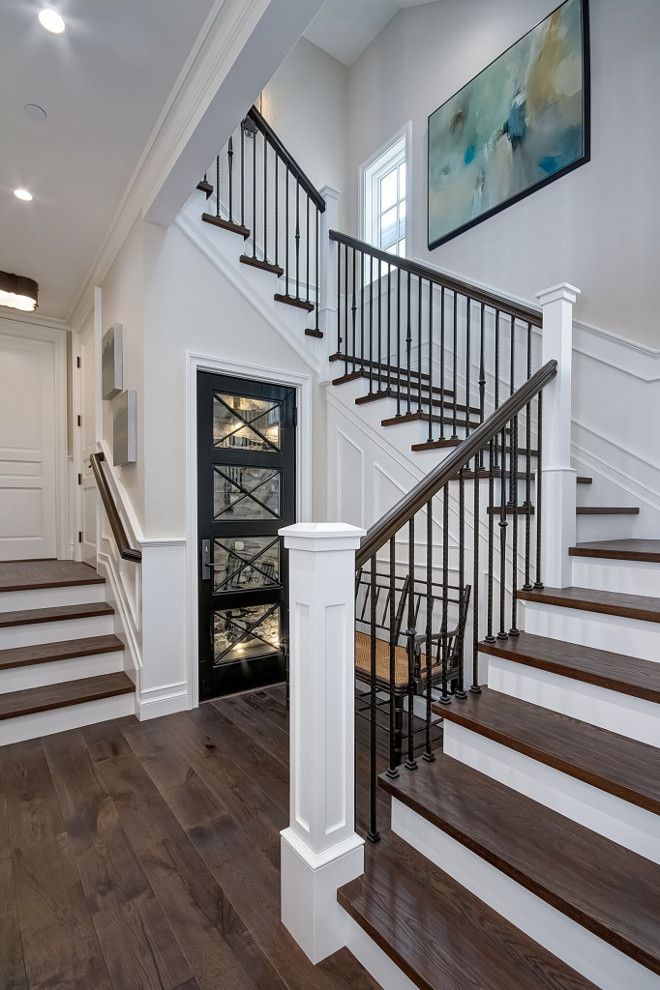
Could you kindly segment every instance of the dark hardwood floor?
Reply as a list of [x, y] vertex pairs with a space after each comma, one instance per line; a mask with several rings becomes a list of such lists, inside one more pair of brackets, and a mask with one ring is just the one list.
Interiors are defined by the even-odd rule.
[[279, 834], [288, 818], [288, 739], [283, 687], [276, 688], [208, 703], [193, 711], [145, 722], [127, 718], [0, 748], [0, 986], [5, 990], [24, 988], [148, 990], [242, 990], [246, 988], [313, 990], [374, 990], [374, 982], [345, 948], [314, 968], [279, 922]]

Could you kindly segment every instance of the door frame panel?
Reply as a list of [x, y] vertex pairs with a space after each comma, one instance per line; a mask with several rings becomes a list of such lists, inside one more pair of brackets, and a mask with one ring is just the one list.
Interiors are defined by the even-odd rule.
[[54, 432], [55, 502], [55, 542], [57, 557], [61, 559], [71, 559], [74, 555], [73, 531], [69, 521], [69, 496], [70, 492], [68, 434], [67, 331], [65, 327], [4, 315], [0, 316], [0, 332], [3, 336], [34, 340], [51, 344], [54, 352], [54, 394], [55, 416]]
[[188, 707], [199, 706], [198, 625], [198, 548], [197, 487], [198, 483], [197, 462], [197, 372], [204, 371], [295, 388], [298, 414], [296, 433], [296, 519], [300, 522], [312, 521], [312, 375], [281, 369], [252, 365], [188, 351], [186, 357], [186, 581], [187, 592], [186, 613], [186, 641], [188, 645], [186, 661], [186, 677], [188, 685]]

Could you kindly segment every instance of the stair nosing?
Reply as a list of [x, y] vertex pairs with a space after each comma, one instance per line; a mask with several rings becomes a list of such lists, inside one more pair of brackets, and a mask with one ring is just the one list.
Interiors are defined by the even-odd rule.
[[[100, 655], [116, 652], [120, 652], [125, 649], [125, 645], [114, 633], [96, 637], [86, 637], [0, 650], [0, 672], [47, 663], [54, 663], [70, 659]], [[41, 655], [29, 656], [30, 652], [51, 650], [59, 647], [59, 652], [54, 655]], [[5, 660], [7, 654], [17, 655], [15, 660]]]
[[[623, 933], [612, 928], [605, 919], [597, 917], [594, 909], [589, 913], [586, 908], [572, 903], [565, 894], [540, 877], [531, 875], [532, 871], [512, 862], [513, 856], [505, 854], [505, 850], [499, 850], [472, 835], [469, 830], [469, 822], [464, 825], [444, 820], [437, 810], [427, 807], [420, 798], [397, 787], [397, 782], [382, 774], [379, 778], [379, 786], [385, 791], [505, 875], [581, 926], [653, 972], [660, 974], [660, 949], [657, 955], [652, 955], [650, 950]], [[442, 761], [448, 761], [462, 772], [483, 779], [480, 783], [481, 788], [489, 788], [494, 792], [503, 789], [522, 806], [535, 805], [548, 821], [565, 818], [559, 813], [466, 765], [442, 753], [437, 762], [419, 768], [416, 774], [437, 772]], [[636, 856], [646, 862], [643, 857], [571, 820], [566, 819], [575, 830], [580, 830], [596, 841], [623, 850], [622, 855]], [[651, 867], [658, 869], [658, 865], [648, 861]]]
[[[50, 685], [10, 692], [0, 695], [0, 699], [6, 706], [13, 697], [20, 696], [38, 698], [50, 690], [56, 694], [66, 688], [75, 686], [79, 694], [67, 699], [34, 701], [32, 705], [28, 704], [14, 711], [0, 709], [0, 722], [44, 712], [61, 709], [135, 692], [135, 685], [124, 671], [118, 673], [101, 675]], [[110, 690], [103, 690], [102, 681], [116, 680], [116, 685]], [[97, 690], [91, 690], [92, 682]]]
[[[481, 641], [478, 645], [479, 652], [489, 655], [506, 659], [518, 664], [597, 686], [608, 690], [660, 704], [660, 683], [657, 689], [649, 688], [621, 679], [618, 675], [610, 673], [601, 675], [583, 670], [567, 661], [565, 666], [561, 662], [540, 657], [532, 652], [534, 643], [524, 652], [520, 652], [507, 646], [507, 641], [492, 643]], [[596, 657], [606, 664], [607, 658], [632, 659], [647, 664], [650, 670], [655, 668], [660, 676], [660, 665], [652, 661], [644, 661], [639, 658], [628, 658], [623, 654], [578, 645], [568, 644], [586, 655]], [[552, 638], [521, 632], [519, 637], [512, 641], [514, 646], [525, 644], [527, 636], [533, 636], [533, 640], [548, 640], [555, 642]]]
[[656, 541], [659, 547], [658, 552], [611, 547], [611, 543], [633, 543], [637, 541], [620, 540], [622, 541], [591, 541], [584, 543], [579, 543], [569, 548], [569, 555], [575, 557], [584, 557], [594, 559], [602, 559], [621, 560], [650, 563], [660, 563], [660, 541]]
[[0, 595], [6, 593], [13, 593], [26, 591], [49, 590], [60, 588], [83, 587], [105, 583], [105, 578], [100, 575], [93, 576], [95, 577], [83, 578], [54, 580], [46, 582], [25, 581], [14, 585], [1, 586], [0, 591]]
[[[646, 595], [649, 602], [659, 602], [656, 610], [646, 609], [642, 606], [631, 604], [625, 604], [606, 600], [609, 598], [630, 599], [636, 602], [643, 600], [645, 596], [631, 596], [621, 593], [600, 591], [596, 589], [589, 589], [573, 587], [563, 589], [549, 588], [527, 591], [518, 591], [517, 596], [519, 600], [604, 614], [614, 615], [626, 618], [633, 618], [660, 624], [660, 600]], [[600, 601], [595, 600], [566, 597], [562, 592], [575, 591], [590, 592], [602, 596]]]
[[[660, 815], [660, 798], [644, 793], [593, 769], [583, 766], [564, 749], [560, 754], [549, 753], [540, 746], [518, 736], [511, 730], [507, 732], [489, 725], [475, 717], [460, 713], [460, 701], [455, 704], [444, 706], [436, 704], [432, 706], [434, 713], [463, 727], [555, 770], [653, 814]], [[620, 744], [624, 741], [634, 747], [646, 750], [656, 750], [649, 744], [640, 742], [554, 711], [498, 692], [488, 688], [482, 688], [482, 697], [491, 694], [506, 698], [508, 704], [524, 706], [528, 709], [536, 709], [549, 719], [565, 720], [576, 725], [582, 726], [589, 731], [602, 734], [602, 739], [609, 737], [611, 750], [616, 741]]]
[[[78, 619], [95, 618], [114, 614], [114, 608], [107, 602], [88, 603], [49, 607], [43, 608], [0, 612], [0, 629], [54, 621], [72, 621]], [[6, 621], [9, 616], [10, 621]]]

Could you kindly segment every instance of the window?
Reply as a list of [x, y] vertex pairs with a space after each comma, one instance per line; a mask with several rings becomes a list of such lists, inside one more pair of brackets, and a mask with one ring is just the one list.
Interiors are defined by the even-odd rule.
[[402, 257], [406, 256], [407, 226], [407, 181], [408, 135], [409, 124], [370, 159], [361, 169], [362, 194], [362, 238], [374, 246]]

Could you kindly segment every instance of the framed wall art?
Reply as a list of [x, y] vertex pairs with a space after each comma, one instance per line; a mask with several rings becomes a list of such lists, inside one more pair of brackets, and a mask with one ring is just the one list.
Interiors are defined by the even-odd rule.
[[590, 160], [588, 0], [566, 0], [428, 117], [428, 245], [431, 250]]
[[128, 390], [121, 393], [113, 405], [113, 465], [123, 465], [137, 462], [137, 394], [135, 390]]
[[102, 342], [102, 397], [109, 400], [121, 392], [123, 387], [123, 353], [122, 324], [113, 324], [103, 337]]

